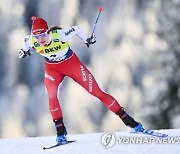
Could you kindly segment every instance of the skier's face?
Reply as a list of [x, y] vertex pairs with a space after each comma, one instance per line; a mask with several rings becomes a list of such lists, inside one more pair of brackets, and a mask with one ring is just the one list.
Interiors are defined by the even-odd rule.
[[33, 36], [37, 39], [37, 42], [41, 45], [45, 46], [48, 42], [48, 37], [49, 39], [47, 32], [43, 32], [45, 33], [38, 34]]

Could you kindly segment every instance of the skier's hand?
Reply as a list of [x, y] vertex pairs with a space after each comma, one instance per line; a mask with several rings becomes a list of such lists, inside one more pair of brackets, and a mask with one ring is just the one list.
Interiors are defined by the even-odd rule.
[[85, 43], [89, 49], [90, 44], [94, 44], [96, 41], [96, 36], [93, 32], [93, 34], [89, 39], [88, 37], [86, 41], [85, 42]]
[[27, 51], [22, 50], [24, 49], [20, 49], [18, 53], [19, 57], [20, 58], [24, 58], [28, 56], [30, 56], [30, 51], [29, 50]]

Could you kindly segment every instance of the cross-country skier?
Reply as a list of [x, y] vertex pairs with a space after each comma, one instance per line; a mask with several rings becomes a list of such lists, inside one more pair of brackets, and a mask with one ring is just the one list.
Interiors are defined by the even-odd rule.
[[71, 39], [72, 37], [77, 36], [88, 46], [96, 42], [96, 38], [95, 34], [90, 38], [87, 37], [80, 27], [74, 26], [63, 29], [59, 27], [53, 27], [49, 29], [47, 22], [43, 19], [34, 17], [32, 25], [32, 29], [31, 34], [24, 37], [22, 43], [22, 48], [19, 52], [19, 58], [24, 58], [31, 55], [30, 49], [33, 48], [34, 50], [45, 58], [45, 72], [44, 83], [47, 90], [49, 102], [49, 107], [51, 115], [57, 131], [57, 136], [56, 141], [61, 144], [66, 143], [66, 138], [67, 132], [63, 122], [63, 117], [58, 96], [59, 86], [62, 82], [65, 76], [67, 76], [71, 78], [85, 89], [92, 95], [98, 98], [109, 110], [113, 112], [120, 117], [125, 125], [133, 129], [138, 132], [143, 129], [142, 124], [136, 121], [129, 115], [125, 112], [123, 107], [119, 105], [117, 101], [114, 97], [100, 89], [94, 77], [88, 69], [83, 65], [74, 52], [70, 47], [67, 41]]

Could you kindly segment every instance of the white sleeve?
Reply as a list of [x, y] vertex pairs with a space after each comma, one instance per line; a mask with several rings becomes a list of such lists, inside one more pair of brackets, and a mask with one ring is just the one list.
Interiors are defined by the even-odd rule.
[[28, 35], [24, 37], [22, 41], [22, 48], [24, 51], [28, 51], [31, 47], [29, 40], [30, 40], [30, 35]]
[[76, 26], [71, 26], [73, 27], [64, 28], [66, 29], [61, 29], [59, 32], [61, 37], [61, 41], [64, 42], [68, 41], [68, 40], [76, 35], [83, 41], [85, 42], [87, 38], [86, 34], [84, 32], [80, 27]]

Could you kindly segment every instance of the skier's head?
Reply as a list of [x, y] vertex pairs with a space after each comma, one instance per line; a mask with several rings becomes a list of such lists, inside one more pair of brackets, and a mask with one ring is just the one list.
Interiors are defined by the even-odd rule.
[[32, 27], [32, 32], [33, 36], [37, 39], [37, 42], [41, 45], [45, 46], [48, 42], [49, 38], [47, 34], [48, 34], [48, 25], [47, 23], [44, 19], [40, 18], [36, 18], [34, 15], [31, 19], [33, 20]]
[[34, 15], [31, 19], [33, 20], [32, 27], [32, 31], [33, 35], [41, 34], [42, 33], [47, 32], [48, 28], [48, 24], [47, 23], [44, 19], [40, 18], [36, 18]]

